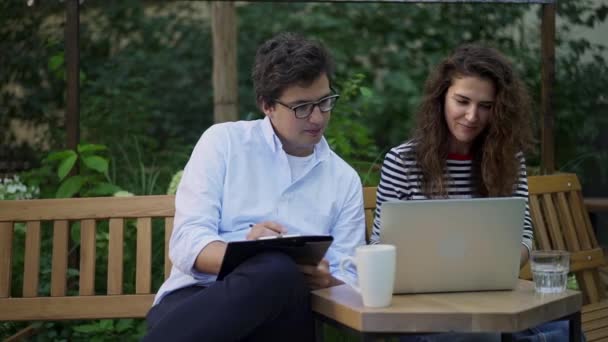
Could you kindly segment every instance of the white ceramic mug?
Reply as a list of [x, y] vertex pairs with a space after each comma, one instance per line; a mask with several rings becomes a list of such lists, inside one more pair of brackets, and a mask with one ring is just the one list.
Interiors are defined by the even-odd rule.
[[361, 294], [364, 306], [373, 307], [385, 307], [390, 305], [393, 292], [396, 263], [396, 248], [392, 245], [381, 244], [361, 246], [356, 249], [354, 257], [347, 257], [341, 260], [340, 265], [340, 270], [344, 275], [346, 272], [346, 267], [348, 263], [353, 263], [357, 270], [359, 286], [353, 286], [354, 289]]

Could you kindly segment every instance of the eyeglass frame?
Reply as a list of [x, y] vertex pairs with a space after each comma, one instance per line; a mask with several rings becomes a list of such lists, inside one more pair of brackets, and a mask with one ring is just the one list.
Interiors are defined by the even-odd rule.
[[[294, 106], [288, 105], [276, 99], [274, 101], [279, 104], [293, 111], [295, 118], [300, 119], [306, 119], [311, 116], [314, 111], [316, 105], [322, 113], [326, 113], [332, 110], [335, 106], [335, 104], [340, 96], [340, 94], [338, 94], [332, 89], [333, 94], [324, 97], [316, 101], [312, 101], [308, 102], [300, 103]], [[332, 107], [332, 108], [324, 112], [319, 105], [321, 102], [334, 97], [336, 101]], [[296, 111], [299, 107], [307, 105], [312, 105], [311, 110], [306, 116], [300, 117], [296, 114]]]

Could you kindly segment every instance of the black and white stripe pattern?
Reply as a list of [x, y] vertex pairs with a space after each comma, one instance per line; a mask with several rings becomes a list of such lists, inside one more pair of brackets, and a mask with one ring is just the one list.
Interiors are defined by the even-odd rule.
[[[382, 203], [388, 200], [423, 200], [428, 198], [422, 192], [420, 179], [421, 172], [414, 156], [405, 158], [402, 156], [409, 155], [413, 151], [414, 145], [410, 140], [403, 144], [393, 148], [387, 153], [382, 167], [380, 184], [377, 189], [377, 198], [374, 222], [371, 238], [371, 244], [378, 243], [380, 234], [380, 220]], [[448, 159], [447, 162], [445, 175], [448, 198], [474, 198], [474, 185], [471, 173], [472, 169], [472, 160], [464, 160]], [[520, 160], [520, 171], [519, 178], [514, 188], [513, 196], [526, 198], [526, 207], [522, 243], [531, 251], [533, 236], [532, 221], [530, 215], [528, 201], [528, 190], [525, 158], [521, 152], [515, 156]]]

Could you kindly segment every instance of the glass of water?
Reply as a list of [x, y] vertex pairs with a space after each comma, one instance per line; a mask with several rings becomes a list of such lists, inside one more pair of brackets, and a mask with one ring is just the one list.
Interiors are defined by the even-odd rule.
[[530, 260], [532, 273], [535, 284], [535, 289], [537, 293], [547, 294], [552, 293], [560, 293], [565, 291], [569, 269], [570, 261], [570, 256], [569, 252], [560, 250], [536, 250], [531, 252]]

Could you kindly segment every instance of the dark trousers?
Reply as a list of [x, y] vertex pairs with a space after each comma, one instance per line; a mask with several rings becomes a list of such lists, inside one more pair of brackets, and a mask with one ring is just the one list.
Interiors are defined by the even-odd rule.
[[208, 287], [191, 286], [170, 293], [151, 309], [146, 317], [149, 329], [144, 341], [314, 341], [314, 326], [310, 303], [310, 291], [303, 276], [292, 259], [282, 253], [264, 253], [248, 259], [223, 280], [216, 282]]

